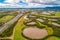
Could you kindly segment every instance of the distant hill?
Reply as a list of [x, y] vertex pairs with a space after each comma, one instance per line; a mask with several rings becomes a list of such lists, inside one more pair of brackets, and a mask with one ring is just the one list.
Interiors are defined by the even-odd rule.
[[60, 10], [60, 6], [55, 6], [53, 7], [47, 7], [43, 9], [52, 10]]
[[60, 6], [53, 6], [55, 7], [51, 7], [39, 8], [0, 8], [0, 10], [60, 10]]

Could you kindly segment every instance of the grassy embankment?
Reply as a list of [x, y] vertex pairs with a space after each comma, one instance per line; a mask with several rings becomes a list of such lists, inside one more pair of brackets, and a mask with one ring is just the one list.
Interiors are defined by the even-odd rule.
[[14, 40], [24, 40], [26, 38], [22, 37], [21, 32], [22, 32], [22, 28], [27, 27], [22, 23], [25, 21], [24, 17], [20, 17], [22, 18], [18, 20], [18, 22], [15, 27], [14, 32]]

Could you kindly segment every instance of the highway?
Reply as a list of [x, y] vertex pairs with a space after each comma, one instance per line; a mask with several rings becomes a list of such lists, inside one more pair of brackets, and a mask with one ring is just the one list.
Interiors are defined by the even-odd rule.
[[0, 34], [1, 34], [7, 29], [14, 23], [17, 21], [18, 21], [18, 19], [24, 14], [20, 13], [17, 15], [17, 16], [8, 22], [4, 24], [0, 27]]

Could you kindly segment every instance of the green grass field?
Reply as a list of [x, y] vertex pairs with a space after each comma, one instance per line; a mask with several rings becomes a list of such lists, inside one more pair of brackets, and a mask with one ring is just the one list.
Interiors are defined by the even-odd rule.
[[25, 20], [22, 16], [21, 20], [20, 18], [16, 25], [14, 31], [14, 40], [24, 40], [26, 38], [22, 37], [21, 32], [22, 32], [22, 28], [26, 27], [23, 23]]
[[56, 12], [55, 15], [56, 16], [60, 16], [60, 12]]
[[6, 16], [5, 16], [1, 18], [0, 19], [0, 25], [5, 23], [12, 19], [14, 16], [8, 15]]

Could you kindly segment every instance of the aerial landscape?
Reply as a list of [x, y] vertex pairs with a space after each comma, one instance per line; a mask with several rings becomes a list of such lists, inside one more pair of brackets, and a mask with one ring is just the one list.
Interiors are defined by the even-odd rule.
[[60, 40], [60, 0], [0, 0], [0, 40]]
[[11, 11], [0, 11], [0, 40], [60, 40], [60, 11], [59, 10], [55, 11], [47, 10], [15, 10]]

